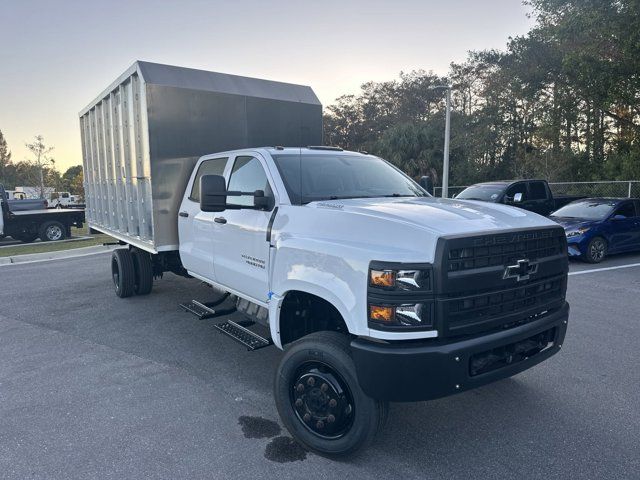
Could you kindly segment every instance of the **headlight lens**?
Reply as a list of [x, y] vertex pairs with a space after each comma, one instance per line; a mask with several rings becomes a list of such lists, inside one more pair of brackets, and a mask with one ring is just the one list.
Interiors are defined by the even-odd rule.
[[369, 305], [369, 321], [381, 326], [392, 327], [429, 327], [433, 326], [433, 304], [430, 302], [423, 302], [419, 303], [406, 303], [392, 306], [384, 305]]
[[376, 288], [380, 288], [389, 290], [406, 291], [427, 291], [431, 289], [431, 269], [412, 269], [384, 270], [370, 269], [369, 286]]
[[566, 232], [566, 237], [568, 238], [578, 236], [583, 234], [590, 230], [590, 227], [581, 227], [576, 230], [572, 231]]

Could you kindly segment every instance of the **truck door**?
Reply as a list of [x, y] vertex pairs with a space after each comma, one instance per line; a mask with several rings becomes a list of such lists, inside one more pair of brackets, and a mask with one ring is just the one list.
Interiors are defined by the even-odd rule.
[[546, 183], [542, 181], [532, 181], [528, 183], [529, 192], [528, 199], [522, 207], [533, 212], [543, 215], [548, 215], [553, 210], [552, 197]]
[[214, 214], [210, 212], [201, 212], [200, 207], [200, 178], [204, 175], [224, 175], [228, 157], [204, 159], [197, 168], [190, 190], [186, 191], [178, 215], [179, 251], [183, 266], [189, 271], [210, 280], [214, 280], [213, 249], [213, 222]]
[[[216, 282], [232, 290], [262, 302], [267, 302], [269, 289], [269, 258], [270, 246], [266, 239], [266, 234], [273, 207], [268, 211], [245, 209], [230, 209], [214, 214], [214, 248], [215, 256], [214, 265]], [[228, 182], [228, 191], [252, 192], [256, 190], [264, 190], [266, 196], [274, 197], [274, 191], [268, 178], [263, 160], [257, 156], [239, 155], [234, 160]], [[229, 196], [226, 203], [253, 206], [253, 196]]]

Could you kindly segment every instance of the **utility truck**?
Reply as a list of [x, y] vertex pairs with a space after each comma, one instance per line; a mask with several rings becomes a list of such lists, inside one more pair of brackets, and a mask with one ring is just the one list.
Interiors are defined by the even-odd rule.
[[324, 455], [348, 455], [367, 444], [384, 423], [388, 402], [429, 400], [466, 391], [523, 371], [558, 353], [564, 341], [569, 311], [565, 298], [568, 267], [565, 232], [559, 225], [537, 214], [504, 205], [435, 198], [390, 163], [373, 155], [320, 146], [322, 133], [321, 105], [309, 87], [146, 63], [138, 61], [80, 113], [89, 227], [114, 236], [126, 247], [114, 250], [109, 264], [117, 297], [150, 294], [154, 281], [167, 272], [204, 282], [225, 293], [214, 299], [195, 299], [181, 304], [182, 309], [215, 322], [215, 327], [252, 350], [272, 345], [284, 351], [274, 376], [274, 399], [283, 423], [298, 442]]
[[83, 210], [69, 211], [52, 210], [46, 208], [46, 200], [38, 199], [10, 200], [1, 183], [0, 186], [0, 239], [8, 236], [28, 244], [39, 238], [43, 241], [56, 241], [63, 240], [71, 236], [71, 227], [82, 228], [85, 218]]

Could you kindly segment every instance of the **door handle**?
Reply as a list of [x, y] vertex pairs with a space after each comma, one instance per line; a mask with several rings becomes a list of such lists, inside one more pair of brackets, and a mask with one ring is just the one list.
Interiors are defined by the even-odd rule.
[[182, 217], [188, 217], [189, 215], [189, 213], [185, 211], [181, 211], [180, 213], [179, 211], [179, 216]]
[[226, 218], [222, 217], [215, 217], [214, 220], [214, 222], [221, 224], [226, 224], [227, 222]]

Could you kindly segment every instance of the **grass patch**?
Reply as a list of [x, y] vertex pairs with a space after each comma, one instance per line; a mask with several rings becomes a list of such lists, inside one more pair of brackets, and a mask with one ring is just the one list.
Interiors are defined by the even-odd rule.
[[65, 242], [56, 242], [42, 243], [38, 241], [30, 244], [18, 244], [2, 248], [0, 248], [0, 257], [6, 257], [25, 254], [39, 253], [69, 250], [91, 246], [100, 245], [106, 242], [112, 242], [116, 241], [113, 237], [103, 234], [89, 235], [87, 226], [80, 229], [72, 227], [71, 232], [73, 237], [84, 236], [90, 236], [91, 238], [84, 240], [77, 240]]

